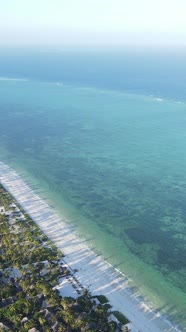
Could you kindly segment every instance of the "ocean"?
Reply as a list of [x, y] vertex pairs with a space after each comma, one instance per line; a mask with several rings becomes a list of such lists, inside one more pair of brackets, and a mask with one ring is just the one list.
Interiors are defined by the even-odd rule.
[[149, 303], [186, 331], [186, 150], [186, 53], [177, 51], [97, 50], [5, 50], [1, 49], [0, 57], [0, 159], [18, 171], [35, 190], [51, 204], [74, 227], [74, 231], [86, 239], [89, 246], [130, 279], [132, 288]]

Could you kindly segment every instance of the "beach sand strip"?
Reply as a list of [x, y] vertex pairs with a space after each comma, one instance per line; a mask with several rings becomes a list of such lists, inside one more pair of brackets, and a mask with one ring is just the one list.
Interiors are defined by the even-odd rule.
[[166, 318], [148, 307], [140, 298], [139, 294], [135, 294], [131, 289], [129, 280], [117, 271], [100, 256], [93, 252], [88, 246], [85, 240], [77, 236], [70, 225], [59, 216], [54, 209], [50, 207], [47, 203], [36, 194], [17, 173], [4, 163], [0, 162], [0, 181], [3, 186], [15, 199], [29, 215], [39, 227], [55, 244], [65, 255], [64, 261], [69, 267], [71, 271], [75, 271], [74, 275], [80, 284], [89, 290], [92, 295], [105, 295], [109, 300], [113, 310], [117, 310], [124, 314], [131, 322], [131, 332], [170, 332], [181, 331], [170, 323]]

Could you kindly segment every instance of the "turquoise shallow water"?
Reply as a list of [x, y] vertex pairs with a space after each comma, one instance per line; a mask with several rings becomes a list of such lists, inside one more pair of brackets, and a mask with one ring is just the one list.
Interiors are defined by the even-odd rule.
[[186, 323], [185, 317], [186, 303], [186, 211], [186, 155], [185, 151], [186, 141], [186, 104], [168, 100], [162, 100], [148, 96], [67, 85], [29, 81], [9, 81], [1, 80], [0, 85], [0, 106], [1, 110], [0, 133], [1, 159], [25, 175], [27, 180], [42, 188], [41, 195], [47, 198], [67, 219], [73, 223], [77, 232], [86, 237], [89, 244], [98, 252], [133, 281], [133, 285], [153, 304], [167, 314], [173, 321], [181, 323], [183, 330]]

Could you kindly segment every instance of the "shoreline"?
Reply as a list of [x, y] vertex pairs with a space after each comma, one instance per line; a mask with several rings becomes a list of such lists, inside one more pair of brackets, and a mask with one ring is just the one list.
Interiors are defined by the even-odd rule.
[[62, 220], [55, 211], [36, 194], [34, 192], [16, 172], [0, 161], [0, 182], [30, 216], [43, 232], [56, 244], [57, 248], [65, 254], [64, 260], [73, 271], [76, 270], [75, 275], [81, 284], [88, 289], [92, 295], [105, 295], [108, 299], [114, 310], [117, 310], [124, 314], [131, 322], [131, 332], [138, 332], [139, 330], [143, 332], [158, 332], [162, 331], [166, 332], [181, 331], [170, 323], [165, 317], [151, 309], [142, 301], [140, 300], [139, 295], [134, 293], [130, 287], [128, 278], [118, 271], [102, 258], [91, 250], [83, 239], [76, 236], [69, 225]]

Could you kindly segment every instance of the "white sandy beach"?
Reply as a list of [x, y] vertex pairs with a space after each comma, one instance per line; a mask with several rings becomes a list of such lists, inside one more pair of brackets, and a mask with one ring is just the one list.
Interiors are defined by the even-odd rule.
[[92, 295], [104, 294], [108, 299], [114, 310], [118, 310], [124, 314], [131, 322], [131, 332], [171, 332], [180, 330], [173, 326], [162, 316], [149, 309], [144, 303], [140, 301], [138, 296], [131, 291], [129, 281], [116, 271], [105, 261], [88, 248], [88, 246], [84, 240], [76, 236], [72, 228], [59, 217], [56, 212], [31, 190], [21, 177], [20, 177], [10, 168], [0, 161], [0, 182], [11, 194], [32, 218], [42, 230], [56, 245], [65, 255], [64, 260], [72, 270], [77, 269], [75, 276], [81, 284], [89, 289]]

